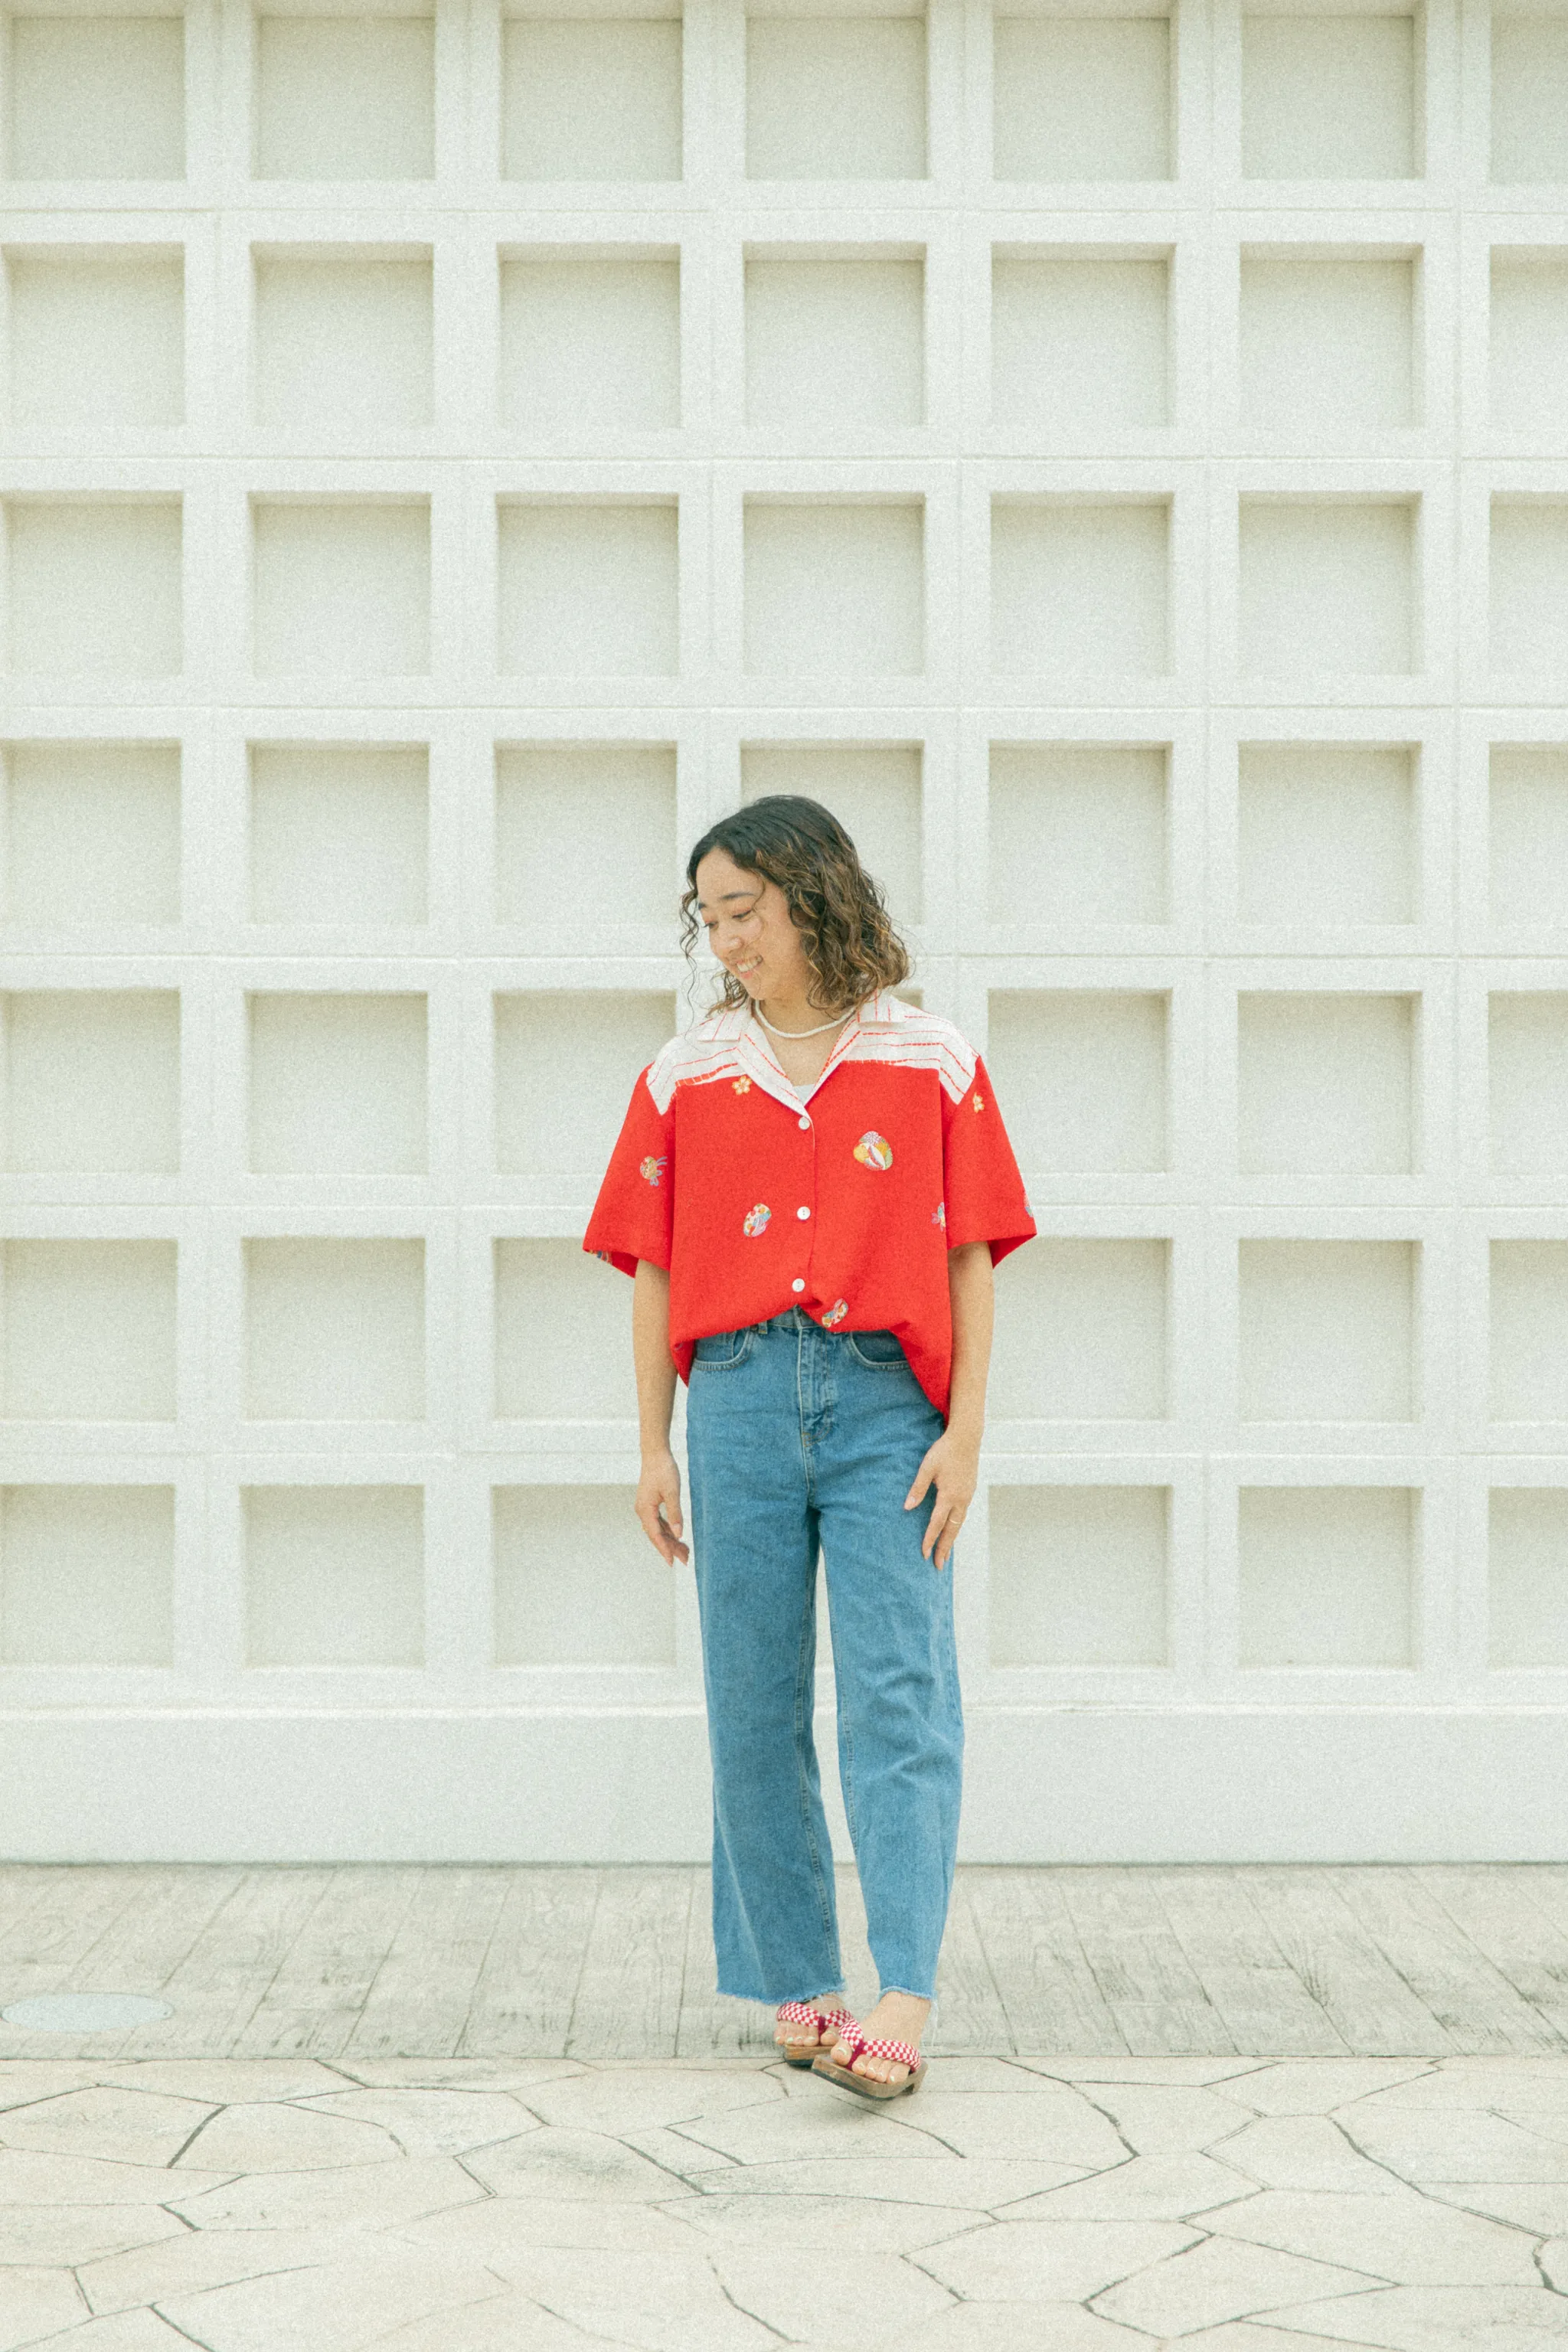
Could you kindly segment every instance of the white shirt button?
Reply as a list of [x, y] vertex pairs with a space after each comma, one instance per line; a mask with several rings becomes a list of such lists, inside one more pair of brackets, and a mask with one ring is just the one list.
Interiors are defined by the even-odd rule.
[[795, 1292], [801, 1292], [805, 1287], [804, 1279], [796, 1277], [792, 1284], [792, 1289]]
[[808, 1206], [802, 1205], [797, 1210], [797, 1218], [803, 1220], [807, 1219], [811, 1213]]
[[811, 1123], [809, 1118], [804, 1114], [799, 1118], [798, 1124], [802, 1129], [808, 1129]]

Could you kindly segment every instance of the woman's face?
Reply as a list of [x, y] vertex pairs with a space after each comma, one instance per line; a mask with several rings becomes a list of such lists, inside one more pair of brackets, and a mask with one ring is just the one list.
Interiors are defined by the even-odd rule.
[[739, 866], [722, 848], [715, 848], [705, 855], [697, 867], [698, 911], [715, 957], [740, 978], [753, 1000], [789, 995], [805, 988], [811, 976], [799, 933], [790, 918], [787, 897], [776, 884]]

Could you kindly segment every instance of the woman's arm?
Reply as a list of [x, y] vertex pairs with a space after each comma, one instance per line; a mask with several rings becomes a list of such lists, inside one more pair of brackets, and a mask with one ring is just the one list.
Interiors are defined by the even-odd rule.
[[640, 1258], [636, 1272], [633, 1305], [633, 1354], [638, 1401], [641, 1470], [635, 1505], [636, 1516], [666, 1562], [689, 1559], [690, 1548], [681, 1540], [680, 1474], [668, 1443], [677, 1374], [668, 1342], [670, 1275], [668, 1270]]
[[984, 1428], [985, 1394], [994, 1328], [994, 1277], [989, 1243], [982, 1241], [956, 1246], [949, 1252], [948, 1266], [953, 1347], [947, 1427], [980, 1444]]
[[953, 1342], [948, 1417], [945, 1427], [924, 1455], [904, 1508], [916, 1507], [934, 1480], [936, 1490], [921, 1547], [937, 1570], [944, 1568], [977, 1486], [994, 1316], [994, 1271], [988, 1241], [955, 1245], [947, 1255]]

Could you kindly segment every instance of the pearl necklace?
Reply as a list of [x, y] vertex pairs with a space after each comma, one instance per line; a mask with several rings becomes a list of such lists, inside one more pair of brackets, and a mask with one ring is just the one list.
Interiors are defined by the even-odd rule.
[[797, 1032], [779, 1029], [760, 1013], [758, 1006], [753, 1003], [752, 1010], [758, 1019], [776, 1035], [792, 1038], [802, 1038], [822, 1033], [826, 1030], [839, 1025], [851, 1016], [847, 1013], [814, 1028]]

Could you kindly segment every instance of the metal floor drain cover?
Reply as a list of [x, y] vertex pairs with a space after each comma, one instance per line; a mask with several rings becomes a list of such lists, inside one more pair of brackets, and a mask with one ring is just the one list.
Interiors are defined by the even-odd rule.
[[152, 1997], [110, 1992], [77, 1992], [33, 1996], [0, 2009], [0, 2019], [19, 2029], [37, 2032], [82, 2032], [120, 2030], [161, 2020], [174, 2013], [171, 2004]]

